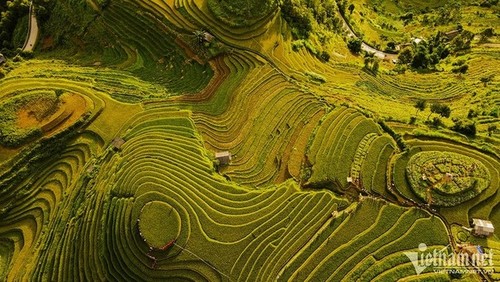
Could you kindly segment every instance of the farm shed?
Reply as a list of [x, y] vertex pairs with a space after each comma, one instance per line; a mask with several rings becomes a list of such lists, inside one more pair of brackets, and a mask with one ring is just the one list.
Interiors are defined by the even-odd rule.
[[475, 236], [482, 236], [487, 237], [493, 234], [494, 232], [494, 227], [491, 221], [484, 220], [480, 219], [473, 219], [472, 224], [472, 226], [470, 226], [474, 229], [472, 231]]
[[114, 150], [121, 150], [121, 148], [125, 142], [125, 140], [121, 138], [117, 137], [118, 138], [113, 139], [112, 144]]
[[231, 153], [227, 151], [223, 151], [221, 152], [217, 152], [215, 153], [215, 157], [219, 162], [220, 165], [227, 165], [230, 163], [231, 159]]
[[215, 37], [211, 34], [207, 32], [204, 32], [203, 35], [204, 42], [205, 41], [209, 43], [211, 43], [214, 39]]

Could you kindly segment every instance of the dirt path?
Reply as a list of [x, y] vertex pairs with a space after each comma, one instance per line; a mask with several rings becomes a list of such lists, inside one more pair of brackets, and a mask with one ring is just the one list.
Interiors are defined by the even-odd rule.
[[39, 29], [38, 24], [35, 13], [33, 3], [30, 4], [29, 15], [29, 25], [28, 34], [25, 42], [22, 49], [24, 51], [32, 51], [35, 45], [38, 35]]
[[[374, 53], [376, 57], [380, 58], [381, 59], [391, 59], [389, 60], [397, 59], [397, 55], [395, 54], [386, 53], [377, 49], [374, 48], [362, 41], [362, 43], [361, 47], [363, 51]], [[348, 23], [344, 16], [340, 13], [339, 14], [343, 22], [343, 26], [345, 30], [349, 32], [349, 37], [352, 37], [360, 39], [354, 32], [351, 27]]]

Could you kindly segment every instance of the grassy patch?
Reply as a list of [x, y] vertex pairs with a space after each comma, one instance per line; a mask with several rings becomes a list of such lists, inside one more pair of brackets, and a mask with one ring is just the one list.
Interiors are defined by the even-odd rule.
[[[49, 116], [56, 111], [59, 104], [59, 98], [54, 91], [49, 91], [45, 92], [41, 92], [29, 93], [16, 96], [6, 100], [0, 106], [0, 144], [9, 147], [17, 147], [32, 139], [42, 135], [42, 128], [38, 122]], [[32, 118], [35, 122], [29, 122]]]
[[180, 232], [181, 220], [177, 211], [166, 203], [153, 201], [147, 204], [142, 208], [139, 220], [139, 228], [142, 236], [149, 246], [159, 249], [178, 238]]
[[454, 153], [432, 152], [422, 152], [413, 155], [408, 163], [406, 170], [407, 177], [414, 192], [423, 200], [437, 206], [453, 206], [464, 202], [476, 196], [490, 185], [490, 175], [486, 167], [478, 161], [468, 157]]

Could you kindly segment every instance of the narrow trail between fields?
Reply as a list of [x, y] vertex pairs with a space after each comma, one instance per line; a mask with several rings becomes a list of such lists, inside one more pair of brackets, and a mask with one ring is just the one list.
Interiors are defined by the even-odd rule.
[[38, 36], [39, 30], [38, 24], [35, 13], [34, 9], [33, 2], [31, 2], [29, 10], [29, 18], [28, 33], [24, 44], [22, 50], [25, 51], [32, 51], [35, 45]]
[[376, 57], [380, 58], [381, 59], [391, 59], [389, 60], [397, 59], [397, 55], [395, 54], [386, 53], [384, 52], [374, 48], [366, 43], [360, 38], [355, 34], [352, 28], [348, 23], [346, 19], [343, 14], [339, 12], [338, 14], [339, 14], [343, 22], [343, 26], [345, 30], [349, 32], [349, 37], [353, 37], [361, 40], [362, 44], [361, 49], [367, 52], [374, 53]]

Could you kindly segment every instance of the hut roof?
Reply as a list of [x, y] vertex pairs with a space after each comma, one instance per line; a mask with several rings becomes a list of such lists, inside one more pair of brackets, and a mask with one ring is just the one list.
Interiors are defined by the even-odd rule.
[[113, 138], [112, 145], [114, 149], [120, 150], [123, 145], [125, 142], [125, 140], [119, 137], [118, 137], [114, 139]]

